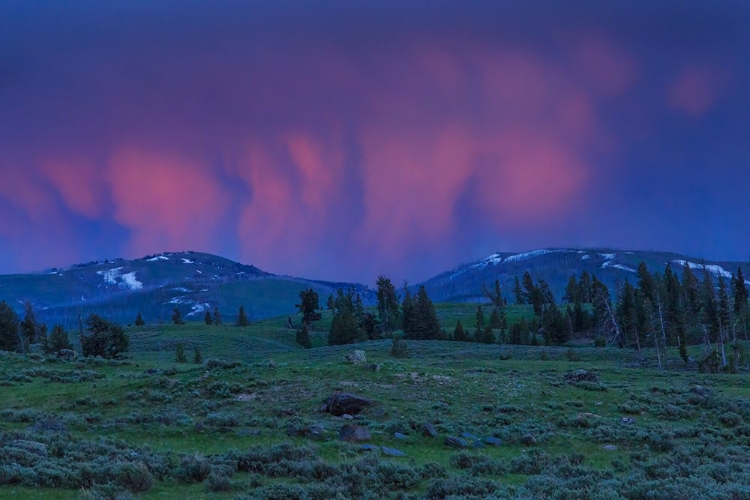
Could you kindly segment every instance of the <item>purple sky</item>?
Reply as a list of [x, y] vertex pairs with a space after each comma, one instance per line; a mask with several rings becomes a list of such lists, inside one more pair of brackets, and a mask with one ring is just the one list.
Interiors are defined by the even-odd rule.
[[747, 259], [750, 254], [750, 7], [749, 1], [574, 1], [570, 2], [326, 1], [52, 1], [4, 0], [0, 20], [0, 273], [27, 271], [109, 257], [135, 257], [163, 251], [192, 250], [217, 253], [277, 273], [372, 283], [378, 273], [415, 281], [496, 251], [518, 251], [545, 246], [595, 246], [676, 251], [711, 259]]

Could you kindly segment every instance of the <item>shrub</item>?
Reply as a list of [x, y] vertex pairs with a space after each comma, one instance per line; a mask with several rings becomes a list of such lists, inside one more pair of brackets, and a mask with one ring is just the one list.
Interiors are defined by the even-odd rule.
[[233, 485], [229, 478], [225, 475], [221, 474], [212, 473], [207, 476], [205, 483], [208, 492], [227, 492], [232, 490]]
[[727, 412], [719, 417], [719, 421], [724, 425], [728, 427], [736, 427], [742, 423], [742, 418], [739, 414], [732, 412]]
[[211, 466], [207, 459], [201, 455], [196, 454], [183, 457], [181, 461], [176, 473], [178, 479], [187, 483], [196, 482], [201, 483], [208, 477], [211, 472]]
[[147, 466], [141, 462], [136, 463], [125, 463], [119, 466], [116, 470], [117, 483], [134, 493], [140, 493], [148, 490], [153, 486], [154, 480]]
[[409, 357], [409, 353], [408, 346], [406, 342], [398, 338], [394, 338], [391, 345], [390, 352], [390, 356], [397, 358], [405, 358]]

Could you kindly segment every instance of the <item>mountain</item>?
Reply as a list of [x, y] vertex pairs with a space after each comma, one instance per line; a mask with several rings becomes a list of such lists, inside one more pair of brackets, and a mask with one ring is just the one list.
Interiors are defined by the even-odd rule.
[[521, 278], [527, 270], [535, 280], [542, 279], [548, 282], [558, 301], [562, 298], [569, 276], [585, 271], [595, 276], [613, 290], [627, 279], [633, 284], [637, 281], [636, 270], [642, 260], [652, 272], [663, 272], [668, 262], [679, 275], [685, 261], [700, 274], [704, 268], [715, 276], [729, 279], [741, 265], [745, 277], [750, 276], [750, 267], [747, 262], [707, 261], [675, 253], [643, 251], [626, 251], [610, 249], [588, 249], [549, 248], [520, 253], [496, 253], [479, 261], [462, 265], [452, 270], [440, 274], [422, 283], [434, 302], [476, 302], [486, 300], [482, 293], [483, 287], [493, 287], [495, 279], [499, 280], [504, 296], [509, 302], [513, 300], [514, 277]]
[[37, 318], [49, 325], [60, 323], [68, 327], [77, 326], [79, 314], [84, 317], [93, 312], [123, 324], [132, 323], [139, 311], [147, 323], [171, 321], [172, 308], [178, 307], [186, 320], [202, 320], [206, 310], [218, 307], [226, 323], [233, 322], [242, 304], [252, 320], [295, 313], [300, 291], [308, 287], [313, 288], [319, 295], [322, 308], [330, 294], [339, 289], [354, 288], [366, 304], [374, 302], [374, 293], [363, 285], [352, 283], [333, 283], [271, 274], [255, 267], [210, 254], [194, 252], [154, 254], [137, 260], [115, 259], [76, 265], [68, 268], [54, 268], [41, 273], [0, 275], [0, 300], [5, 300], [21, 313], [26, 300], [33, 304]]

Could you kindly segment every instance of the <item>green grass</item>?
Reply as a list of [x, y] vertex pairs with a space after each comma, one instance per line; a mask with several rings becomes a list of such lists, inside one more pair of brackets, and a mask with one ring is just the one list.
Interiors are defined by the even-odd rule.
[[[652, 480], [649, 471], [660, 463], [668, 480], [681, 485], [678, 464], [668, 465], [672, 453], [737, 448], [748, 450], [750, 410], [745, 375], [703, 375], [684, 365], [672, 351], [669, 372], [657, 373], [653, 353], [644, 350], [648, 363], [635, 365], [636, 353], [626, 349], [575, 348], [580, 361], [568, 361], [568, 348], [488, 345], [450, 342], [408, 342], [411, 358], [390, 358], [388, 339], [351, 346], [324, 347], [328, 312], [312, 336], [317, 347], [306, 351], [295, 344], [294, 331], [286, 328], [286, 318], [270, 319], [245, 328], [196, 324], [149, 326], [129, 329], [133, 357], [123, 363], [51, 362], [39, 356], [0, 355], [3, 401], [0, 410], [0, 467], [11, 463], [2, 450], [12, 439], [43, 439], [28, 427], [50, 416], [66, 422], [67, 434], [42, 438], [86, 442], [120, 443], [132, 451], [112, 452], [114, 461], [149, 452], [171, 463], [169, 473], [143, 494], [142, 498], [208, 498], [204, 485], [179, 482], [175, 471], [181, 455], [197, 453], [219, 460], [232, 450], [268, 449], [279, 444], [313, 448], [318, 458], [345, 473], [347, 465], [361, 459], [356, 446], [338, 441], [335, 436], [345, 421], [318, 411], [323, 400], [335, 391], [348, 391], [371, 398], [376, 404], [357, 421], [371, 430], [373, 444], [395, 447], [409, 454], [407, 459], [381, 457], [379, 467], [403, 467], [412, 471], [432, 461], [444, 468], [448, 476], [469, 479], [470, 473], [451, 465], [457, 451], [444, 446], [445, 435], [467, 432], [483, 437], [498, 436], [504, 445], [467, 451], [473, 457], [485, 457], [505, 466], [506, 474], [478, 474], [504, 488], [532, 488], [543, 474], [512, 472], [519, 460], [538, 460], [528, 453], [538, 449], [555, 462], [546, 465], [556, 482], [566, 469], [558, 462], [582, 454], [582, 475], [606, 474], [623, 489], [633, 487], [627, 473], [613, 468], [618, 459], [642, 481]], [[15, 484], [0, 486], [1, 498], [75, 498], [80, 492], [74, 488], [35, 488]], [[199, 346], [205, 357], [240, 362], [226, 369], [173, 362], [176, 343], [185, 343], [189, 359], [192, 346]], [[260, 481], [264, 489], [281, 482], [308, 486], [312, 479], [236, 472], [232, 481]], [[473, 323], [474, 304], [440, 304], [438, 310], [444, 324], [459, 320]], [[323, 424], [330, 434], [322, 443], [287, 436], [287, 426]], [[750, 451], [731, 458], [734, 470], [721, 487], [729, 488], [750, 476]], [[599, 386], [568, 384], [563, 375], [574, 369], [588, 369], [598, 376]], [[347, 364], [343, 357], [354, 348], [363, 349], [379, 370]], [[424, 495], [439, 479], [422, 479], [405, 493]], [[425, 421], [436, 425], [440, 438], [424, 438], [418, 430]], [[733, 427], [719, 419], [730, 411], [739, 415], [741, 422]], [[539, 443], [531, 448], [521, 441], [524, 434], [532, 433]], [[409, 435], [408, 443], [394, 438], [394, 429]], [[721, 459], [705, 458], [707, 466], [720, 467]], [[634, 427], [621, 424], [622, 417], [636, 418]], [[239, 491], [209, 497], [235, 498]], [[375, 489], [384, 479], [367, 479]], [[512, 315], [527, 314], [523, 308], [514, 308]], [[609, 443], [618, 447], [614, 452], [602, 448]], [[562, 482], [558, 490], [573, 486]]]

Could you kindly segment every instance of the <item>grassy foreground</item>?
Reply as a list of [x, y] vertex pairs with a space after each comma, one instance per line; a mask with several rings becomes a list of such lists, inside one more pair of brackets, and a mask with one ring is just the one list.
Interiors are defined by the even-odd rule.
[[[0, 417], [0, 498], [313, 498], [582, 498], [601, 499], [750, 498], [750, 401], [746, 375], [700, 375], [692, 368], [659, 373], [629, 350], [503, 346], [448, 342], [408, 342], [410, 358], [390, 357], [390, 341], [375, 341], [354, 346], [299, 349], [284, 317], [245, 329], [196, 325], [148, 327], [130, 330], [133, 358], [122, 363], [97, 360], [63, 361], [0, 353], [0, 381], [3, 396]], [[339, 391], [370, 398], [374, 404], [352, 419], [320, 412], [324, 399]], [[174, 363], [174, 346], [179, 342], [198, 347], [209, 360], [200, 365]], [[344, 425], [365, 426], [371, 439], [353, 444], [337, 439]], [[366, 351], [367, 363], [353, 366], [343, 358], [355, 348]], [[588, 371], [581, 381], [565, 376], [576, 370]], [[424, 424], [433, 425], [437, 437], [425, 436]], [[315, 345], [322, 345], [324, 336], [317, 333]]]

